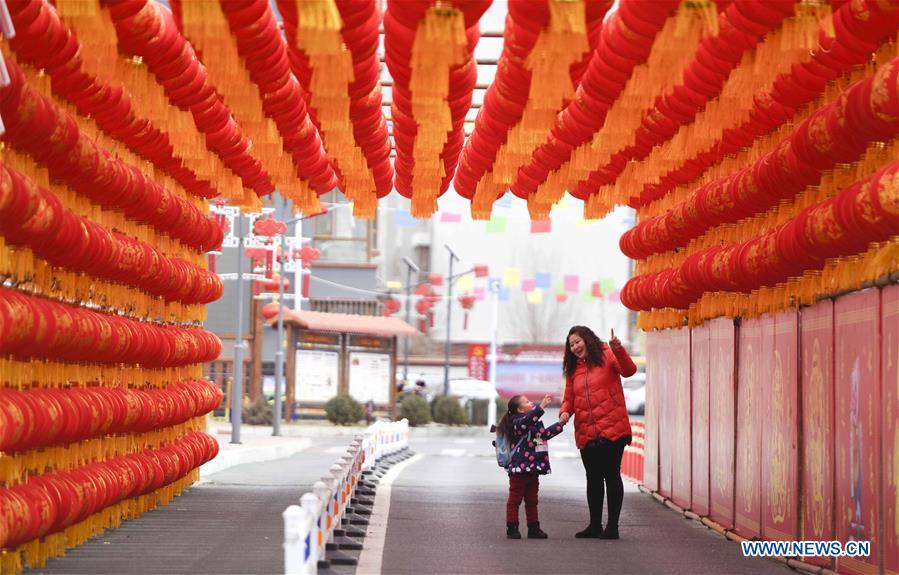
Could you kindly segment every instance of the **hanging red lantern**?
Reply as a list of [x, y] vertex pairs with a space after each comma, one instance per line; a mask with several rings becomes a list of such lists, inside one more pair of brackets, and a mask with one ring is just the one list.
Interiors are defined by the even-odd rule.
[[467, 330], [468, 326], [468, 320], [469, 316], [468, 312], [472, 309], [476, 301], [476, 297], [473, 295], [467, 293], [459, 296], [458, 300], [464, 311], [463, 320], [463, 329]]
[[401, 304], [399, 300], [393, 297], [389, 297], [391, 298], [386, 299], [384, 303], [383, 316], [391, 316], [400, 310]]

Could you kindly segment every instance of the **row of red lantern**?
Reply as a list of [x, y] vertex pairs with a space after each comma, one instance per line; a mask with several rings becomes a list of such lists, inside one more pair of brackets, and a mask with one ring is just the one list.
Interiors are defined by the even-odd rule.
[[[393, 168], [390, 163], [391, 147], [388, 130], [382, 107], [382, 94], [380, 84], [380, 60], [377, 53], [381, 19], [381, 11], [378, 3], [373, 0], [334, 0], [343, 24], [339, 34], [345, 48], [350, 53], [353, 68], [348, 88], [350, 104], [349, 116], [352, 123], [353, 136], [356, 144], [362, 152], [373, 177], [378, 199], [387, 195], [393, 190]], [[312, 77], [314, 72], [309, 56], [296, 42], [300, 22], [301, 0], [278, 0], [278, 7], [282, 17], [292, 68], [307, 95], [312, 93]], [[310, 112], [321, 129], [321, 120], [317, 118], [319, 113], [310, 106]]]
[[[477, 80], [477, 66], [473, 56], [475, 47], [479, 39], [478, 20], [490, 4], [490, 0], [453, 0], [437, 6], [430, 0], [389, 0], [384, 19], [385, 41], [385, 60], [394, 82], [392, 90], [392, 123], [396, 150], [395, 169], [395, 187], [400, 194], [413, 200], [412, 213], [419, 217], [430, 215], [436, 208], [436, 198], [446, 191], [452, 179], [464, 141], [464, 124]], [[429, 35], [442, 40], [432, 42], [421, 40]], [[464, 45], [460, 33], [459, 26], [464, 27]], [[440, 93], [447, 81], [449, 86], [445, 94]], [[413, 90], [413, 81], [418, 82], [417, 92]], [[459, 12], [464, 21], [459, 23]]]
[[44, 358], [52, 360], [114, 364], [118, 363], [139, 364], [146, 368], [178, 367], [215, 360], [221, 350], [221, 343], [217, 336], [203, 329], [160, 325], [109, 314], [26, 294], [10, 288], [0, 287], [0, 353], [29, 358]]
[[[513, 128], [521, 122], [535, 83], [548, 81], [534, 76], [530, 65], [532, 61], [541, 57], [535, 50], [548, 50], [549, 46], [541, 45], [538, 38], [553, 26], [552, 15], [554, 0], [545, 0], [540, 2], [510, 2], [503, 37], [503, 51], [497, 66], [495, 78], [485, 94], [484, 102], [476, 120], [474, 131], [463, 149], [453, 186], [455, 190], [465, 198], [472, 199], [478, 184], [487, 172], [492, 171], [500, 149], [511, 144], [509, 140]], [[599, 41], [603, 18], [613, 2], [606, 0], [585, 0], [584, 5], [584, 25], [586, 32], [588, 51], [578, 60], [571, 63], [566, 71], [572, 84], [576, 88]], [[568, 64], [556, 62], [555, 66]]]
[[26, 542], [61, 531], [114, 504], [152, 492], [185, 477], [189, 472], [215, 457], [219, 449], [217, 441], [203, 432], [190, 432], [178, 440], [160, 447], [85, 465], [74, 469], [29, 477], [26, 482], [0, 490], [0, 549], [13, 549]]
[[60, 19], [56, 11], [45, 0], [25, 0], [10, 5], [10, 12], [17, 34], [9, 41], [19, 58], [50, 75], [54, 91], [77, 107], [79, 113], [92, 118], [98, 126], [173, 178], [189, 192], [209, 199], [219, 194], [212, 182], [200, 179], [175, 156], [169, 134], [159, 129], [150, 118], [139, 117], [135, 114], [130, 95], [120, 87], [105, 83], [86, 73], [82, 65], [81, 45], [76, 36]]
[[40, 388], [24, 391], [0, 388], [0, 451], [8, 452], [23, 451], [102, 437], [109, 434], [140, 433], [169, 427], [206, 414], [220, 405], [223, 395], [219, 387], [205, 380], [185, 380], [161, 389], [140, 390], [122, 387]]
[[[771, 132], [793, 117], [796, 112], [819, 96], [833, 79], [871, 60], [871, 55], [884, 42], [894, 36], [899, 24], [899, 8], [874, 0], [861, 0], [843, 3], [833, 14], [835, 36], [831, 37], [821, 30], [818, 37], [819, 48], [812, 51], [811, 60], [794, 66], [777, 77], [770, 91], [758, 94], [754, 100], [754, 106], [747, 120], [738, 126], [726, 128], [717, 144], [687, 160], [678, 168], [660, 175], [658, 183], [646, 184], [642, 190], [635, 190], [630, 201], [632, 208], [644, 206], [665, 195], [678, 186], [689, 183], [710, 167], [743, 148], [750, 146], [755, 139]], [[592, 179], [587, 191], [592, 192], [601, 185], [615, 181], [604, 177]]]
[[763, 156], [753, 164], [703, 186], [663, 215], [644, 221], [621, 236], [620, 245], [622, 252], [636, 260], [686, 243], [718, 225], [735, 222], [745, 217], [762, 212], [784, 199], [790, 198], [807, 186], [818, 184], [823, 172], [838, 164], [857, 161], [871, 141], [890, 141], [899, 134], [899, 57], [878, 68], [874, 76], [854, 84], [842, 93], [836, 101], [815, 111], [773, 150]]
[[[252, 81], [259, 87], [264, 113], [276, 123], [286, 151], [290, 153], [299, 177], [309, 181], [311, 187], [319, 194], [327, 193], [339, 185], [337, 176], [323, 148], [320, 136], [309, 116], [299, 83], [291, 72], [286, 47], [268, 0], [252, 0], [243, 2], [221, 2], [221, 8], [227, 18], [240, 55]], [[171, 2], [176, 16], [180, 13], [181, 0]]]
[[647, 111], [634, 135], [634, 143], [612, 155], [607, 164], [594, 170], [571, 191], [573, 196], [584, 199], [604, 185], [614, 183], [629, 161], [639, 161], [645, 159], [654, 147], [668, 140], [683, 126], [690, 124], [707, 103], [719, 95], [732, 70], [741, 63], [744, 52], [753, 49], [766, 34], [780, 25], [786, 17], [793, 13], [796, 0], [778, 0], [762, 4], [749, 2], [733, 2], [718, 14], [718, 35], [704, 35], [692, 61], [683, 68], [683, 81], [658, 97], [652, 108]]
[[169, 257], [151, 245], [131, 238], [117, 231], [111, 232], [102, 226], [65, 208], [53, 193], [38, 186], [16, 171], [0, 166], [0, 232], [9, 244], [27, 246], [36, 255], [55, 266], [137, 288], [170, 301], [179, 301], [186, 304], [208, 303], [217, 300], [223, 294], [223, 286], [219, 276], [180, 258]]
[[251, 143], [243, 134], [228, 108], [207, 78], [206, 71], [190, 44], [178, 30], [171, 13], [161, 3], [144, 0], [103, 1], [115, 25], [120, 50], [133, 56], [139, 57], [154, 75], [174, 105], [191, 111], [197, 129], [204, 134], [207, 147], [222, 158], [225, 165], [240, 178], [245, 186], [261, 196], [274, 191], [274, 184], [259, 159], [253, 156]]
[[796, 217], [759, 237], [742, 243], [709, 248], [689, 256], [680, 266], [632, 278], [621, 292], [621, 301], [634, 311], [667, 308], [686, 309], [706, 292], [748, 292], [763, 286], [773, 286], [811, 270], [821, 269], [829, 258], [847, 257], [864, 252], [871, 243], [885, 241], [899, 232], [899, 210], [896, 205], [899, 194], [899, 162], [892, 162], [870, 177], [847, 187], [834, 197], [804, 209]]
[[599, 43], [582, 78], [575, 97], [558, 116], [546, 142], [535, 151], [532, 160], [520, 169], [510, 191], [526, 200], [548, 176], [569, 160], [574, 149], [590, 141], [593, 136], [604, 124], [606, 115], [632, 75], [634, 68], [647, 60], [655, 38], [667, 19], [680, 3], [676, 0], [621, 0], [618, 8], [603, 24]]
[[74, 190], [102, 206], [120, 211], [130, 218], [149, 225], [202, 253], [221, 243], [222, 229], [211, 219], [206, 217], [195, 205], [165, 189], [135, 167], [115, 158], [79, 129], [74, 119], [49, 99], [41, 95], [27, 83], [19, 67], [9, 61], [7, 65], [11, 81], [8, 86], [0, 88], [0, 109], [6, 129], [3, 139], [47, 166], [51, 177], [63, 181]]

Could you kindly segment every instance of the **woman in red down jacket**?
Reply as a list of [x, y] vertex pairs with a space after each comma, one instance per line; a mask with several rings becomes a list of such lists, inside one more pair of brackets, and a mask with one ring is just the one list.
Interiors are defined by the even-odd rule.
[[[604, 344], [593, 331], [584, 326], [573, 326], [569, 332], [563, 363], [563, 370], [566, 382], [559, 420], [564, 425], [573, 414], [576, 441], [587, 476], [587, 497], [590, 515], [590, 525], [576, 534], [577, 538], [619, 539], [618, 521], [623, 499], [623, 483], [619, 472], [625, 446], [631, 443], [631, 429], [621, 383], [621, 376], [628, 377], [636, 373], [636, 366], [612, 330], [608, 344]], [[608, 521], [604, 530], [602, 524], [604, 489], [608, 496]]]

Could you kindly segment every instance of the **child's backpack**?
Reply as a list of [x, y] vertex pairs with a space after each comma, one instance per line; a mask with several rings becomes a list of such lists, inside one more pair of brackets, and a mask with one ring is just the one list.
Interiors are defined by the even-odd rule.
[[511, 463], [512, 455], [524, 442], [529, 437], [527, 433], [522, 435], [518, 442], [513, 445], [510, 437], [506, 434], [505, 429], [493, 425], [490, 432], [495, 432], [495, 438], [492, 443], [496, 451], [497, 464], [502, 468], [507, 469]]

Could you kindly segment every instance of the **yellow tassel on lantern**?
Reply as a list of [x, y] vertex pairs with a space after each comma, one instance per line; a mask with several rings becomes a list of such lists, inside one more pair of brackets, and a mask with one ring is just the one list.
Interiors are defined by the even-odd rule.
[[414, 217], [428, 217], [437, 210], [436, 200], [445, 171], [444, 164], [440, 156], [452, 127], [452, 117], [448, 102], [450, 69], [464, 64], [473, 65], [467, 50], [463, 13], [455, 8], [440, 6], [433, 6], [428, 9], [417, 30], [413, 44], [410, 64], [411, 72], [410, 87], [412, 103], [412, 113], [418, 128], [413, 145], [412, 194], [411, 212]]
[[342, 188], [352, 204], [355, 217], [370, 219], [376, 216], [377, 199], [374, 179], [363, 152], [356, 144], [350, 112], [349, 84], [354, 80], [352, 55], [344, 45], [341, 34], [342, 21], [334, 0], [298, 0], [297, 4], [298, 22], [296, 45], [307, 54], [312, 69], [309, 104], [315, 111], [325, 148], [339, 170], [342, 178]]

